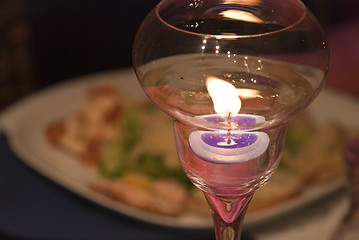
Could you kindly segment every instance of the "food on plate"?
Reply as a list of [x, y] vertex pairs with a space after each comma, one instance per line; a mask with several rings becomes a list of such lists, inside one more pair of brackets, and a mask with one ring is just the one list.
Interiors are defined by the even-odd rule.
[[[57, 148], [68, 152], [88, 167], [97, 169], [99, 178], [89, 184], [90, 188], [99, 193], [130, 206], [159, 214], [175, 216], [186, 214], [199, 214], [207, 217], [209, 213], [205, 200], [200, 191], [191, 184], [182, 169], [178, 160], [174, 140], [170, 118], [156, 107], [147, 101], [140, 99], [136, 101], [129, 101], [124, 94], [111, 85], [97, 85], [89, 88], [84, 106], [76, 112], [61, 119], [49, 123], [45, 130], [46, 138]], [[325, 180], [336, 179], [344, 174], [344, 166], [341, 153], [342, 145], [347, 137], [347, 133], [340, 125], [333, 123], [319, 128], [314, 125], [308, 114], [304, 112], [292, 120], [289, 125], [286, 143], [278, 170], [267, 184], [256, 193], [249, 207], [248, 211], [252, 212], [278, 204], [297, 195], [307, 187]]]
[[123, 120], [124, 113], [127, 106], [125, 99], [112, 85], [103, 85], [88, 89], [86, 104], [77, 112], [49, 124], [46, 128], [46, 137], [53, 145], [61, 148], [81, 159], [87, 165], [97, 166], [101, 158], [100, 153], [102, 147], [109, 142], [113, 141], [117, 136], [123, 130], [120, 124]]
[[248, 212], [268, 207], [273, 206], [291, 198], [313, 184], [319, 184], [322, 182], [337, 179], [345, 174], [345, 166], [342, 154], [343, 146], [347, 138], [347, 133], [340, 125], [333, 123], [317, 128], [313, 124], [308, 115], [304, 112], [291, 121], [288, 128], [286, 141], [279, 166], [277, 171], [269, 182], [256, 192], [249, 207]]
[[99, 180], [91, 183], [90, 187], [94, 190], [121, 202], [149, 211], [167, 215], [178, 215], [190, 209], [201, 212], [203, 204], [196, 204], [203, 201], [195, 192], [196, 190], [185, 175], [178, 161], [170, 118], [149, 102], [141, 100], [137, 102], [128, 103], [122, 94], [111, 85], [100, 85], [89, 89], [86, 104], [76, 112], [63, 118], [48, 124], [45, 131], [46, 137], [55, 147], [68, 152], [84, 163], [85, 166], [98, 168]]

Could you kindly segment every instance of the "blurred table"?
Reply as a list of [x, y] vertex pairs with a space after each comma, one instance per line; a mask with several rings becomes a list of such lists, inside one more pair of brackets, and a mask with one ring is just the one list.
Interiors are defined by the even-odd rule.
[[35, 239], [38, 240], [69, 240], [73, 239], [80, 240], [113, 240], [117, 239], [136, 240], [141, 240], [154, 239], [158, 240], [179, 239], [210, 239], [214, 236], [212, 230], [185, 230], [162, 227], [144, 223], [115, 213], [105, 209], [62, 188], [34, 171], [22, 162], [13, 152], [9, 146], [5, 135], [0, 134], [0, 154], [1, 158], [0, 179], [0, 240], [10, 239], [23, 240]]
[[330, 240], [338, 225], [344, 217], [349, 207], [349, 202], [345, 188], [338, 191], [320, 200], [298, 209], [288, 214], [260, 226], [247, 230], [251, 236], [252, 236], [257, 240], [301, 240], [305, 239], [310, 240]]

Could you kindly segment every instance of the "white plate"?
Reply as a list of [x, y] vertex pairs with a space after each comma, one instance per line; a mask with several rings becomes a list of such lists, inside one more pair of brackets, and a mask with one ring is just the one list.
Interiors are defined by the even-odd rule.
[[[71, 80], [44, 90], [29, 96], [14, 104], [4, 111], [0, 117], [0, 125], [7, 135], [12, 148], [25, 163], [45, 176], [68, 189], [101, 205], [120, 213], [151, 223], [168, 226], [185, 228], [200, 229], [212, 227], [212, 220], [195, 216], [167, 217], [146, 212], [115, 201], [92, 190], [88, 187], [89, 183], [98, 177], [95, 170], [85, 167], [71, 156], [51, 146], [44, 137], [44, 126], [49, 123], [79, 109], [85, 103], [85, 93], [90, 85], [102, 82], [108, 82], [114, 84], [130, 96], [134, 98], [143, 97], [143, 94], [132, 69], [110, 72], [87, 76]], [[338, 121], [348, 127], [358, 127], [359, 121], [359, 102], [355, 99], [334, 91], [324, 90], [310, 108], [311, 113], [319, 125], [332, 120]], [[302, 194], [276, 207], [247, 215], [245, 221], [247, 226], [262, 222], [281, 215], [287, 212], [314, 201], [338, 189], [343, 186], [343, 181], [339, 180], [309, 189]]]

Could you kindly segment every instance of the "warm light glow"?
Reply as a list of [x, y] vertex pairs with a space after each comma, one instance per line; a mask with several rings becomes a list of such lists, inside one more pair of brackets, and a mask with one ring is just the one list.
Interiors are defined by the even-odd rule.
[[206, 80], [206, 84], [208, 92], [212, 99], [214, 105], [214, 109], [219, 115], [223, 115], [236, 114], [238, 113], [241, 107], [241, 101], [238, 95], [237, 89], [230, 83], [226, 81], [213, 77], [208, 77]]
[[239, 95], [241, 99], [248, 99], [253, 98], [260, 97], [260, 91], [254, 89], [238, 88], [237, 91], [238, 97]]
[[222, 12], [219, 14], [227, 18], [244, 21], [249, 22], [259, 23], [263, 23], [264, 21], [257, 17], [253, 14], [252, 13], [240, 10], [227, 10]]
[[251, 6], [259, 5], [262, 1], [263, 0], [224, 0], [223, 3], [224, 4], [240, 4], [244, 5]]

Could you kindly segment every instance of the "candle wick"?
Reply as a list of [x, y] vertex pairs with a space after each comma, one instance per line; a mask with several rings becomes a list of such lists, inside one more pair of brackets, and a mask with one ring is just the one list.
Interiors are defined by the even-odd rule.
[[231, 113], [229, 111], [227, 120], [230, 122], [232, 122]]
[[230, 131], [231, 130], [228, 130], [226, 138], [227, 138], [227, 144], [230, 145], [232, 140], [232, 135]]
[[226, 122], [229, 129], [232, 129], [236, 127], [236, 124], [233, 120], [231, 116], [231, 114], [229, 111], [228, 115], [227, 122]]
[[[230, 129], [228, 129], [226, 139], [227, 137], [227, 144], [230, 145], [232, 141], [232, 135]], [[232, 123], [233, 121], [231, 117], [231, 111], [230, 113], [229, 111], [227, 120], [229, 124], [229, 126], [232, 126]]]

